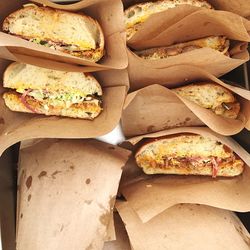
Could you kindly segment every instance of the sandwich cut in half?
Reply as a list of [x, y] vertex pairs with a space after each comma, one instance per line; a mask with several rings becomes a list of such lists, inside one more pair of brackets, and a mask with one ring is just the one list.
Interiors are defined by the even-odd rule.
[[88, 16], [81, 14], [64, 11], [47, 7], [40, 7], [33, 4], [28, 4], [27, 6], [14, 12], [5, 18], [3, 25], [3, 31], [8, 33], [38, 44], [78, 57], [95, 62], [101, 59], [104, 54], [104, 36], [101, 28], [97, 21]]
[[229, 52], [228, 52], [230, 44], [229, 40], [224, 36], [210, 36], [208, 37], [194, 40], [165, 47], [161, 47], [151, 48], [143, 50], [134, 51], [135, 54], [144, 59], [148, 59], [152, 60], [163, 59], [173, 56], [174, 56], [194, 50], [196, 50], [202, 48], [210, 48], [229, 56]]
[[201, 7], [209, 9], [213, 9], [213, 7], [209, 3], [204, 0], [160, 0], [156, 1], [153, 1], [145, 2], [133, 5], [126, 9], [124, 13], [126, 26], [127, 39], [129, 39], [137, 32], [139, 27], [143, 23], [153, 14], [158, 13], [164, 11], [168, 9], [174, 8], [181, 5], [190, 5], [196, 7]]
[[101, 106], [102, 90], [100, 85], [94, 77], [89, 74], [85, 74], [81, 72], [70, 72], [58, 71], [15, 62], [10, 65], [5, 71], [3, 81], [3, 86], [9, 89], [3, 95], [6, 106], [13, 111], [33, 113], [38, 114], [62, 116], [92, 120], [99, 115], [102, 110]]
[[173, 89], [171, 90], [188, 100], [193, 102], [202, 107], [210, 110], [216, 114], [226, 118], [236, 119], [240, 111], [240, 104], [232, 92], [218, 84], [211, 82], [199, 82], [201, 83], [196, 83]]
[[244, 171], [244, 162], [229, 148], [218, 141], [210, 138], [195, 134], [178, 134], [159, 138], [158, 138], [145, 143], [137, 152], [135, 156], [137, 165], [142, 168], [146, 174], [165, 174], [188, 175], [203, 175], [215, 177], [218, 176], [231, 177], [239, 175]]

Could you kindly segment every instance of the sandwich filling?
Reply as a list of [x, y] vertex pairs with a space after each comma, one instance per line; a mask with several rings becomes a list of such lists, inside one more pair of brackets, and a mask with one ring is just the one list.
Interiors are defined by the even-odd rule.
[[202, 48], [210, 48], [218, 51], [224, 54], [228, 55], [229, 44], [229, 40], [224, 36], [212, 36], [208, 37], [191, 41], [177, 44], [165, 47], [162, 47], [147, 49], [139, 51], [134, 51], [138, 56], [144, 59], [152, 59], [150, 60], [162, 59], [188, 52], [194, 50]]
[[28, 38], [26, 38], [22, 36], [21, 38], [22, 38], [29, 41], [46, 47], [59, 51], [70, 54], [70, 55], [95, 61], [98, 61], [104, 54], [104, 53], [99, 47], [98, 49], [98, 44], [96, 49], [91, 48], [91, 46], [87, 46], [87, 42], [84, 47], [83, 45], [82, 47], [78, 45], [74, 44], [67, 44], [63, 42], [58, 42], [52, 41], [48, 39]]
[[159, 0], [161, 1], [140, 3], [132, 6], [125, 10], [125, 14], [124, 12], [126, 22], [127, 36], [128, 39], [131, 38], [134, 33], [138, 30], [138, 26], [144, 22], [153, 14], [161, 12], [171, 8], [174, 8], [181, 5], [191, 5], [195, 7], [202, 7], [210, 9], [213, 8], [210, 4], [203, 0]]
[[76, 113], [71, 115], [77, 117], [77, 112], [81, 111], [85, 113], [90, 117], [88, 118], [91, 119], [97, 116], [102, 110], [101, 106], [102, 100], [101, 102], [101, 97], [96, 94], [92, 95], [82, 96], [78, 94], [71, 93], [65, 92], [63, 90], [56, 92], [52, 92], [45, 90], [47, 89], [42, 90], [34, 89], [25, 89], [21, 90], [19, 89], [16, 91], [11, 91], [4, 93], [4, 99], [19, 99], [24, 106], [28, 112], [35, 113], [39, 114], [48, 112], [48, 114], [52, 112], [52, 113], [56, 111], [60, 113], [60, 110], [65, 110], [69, 109], [75, 111]]
[[212, 177], [218, 176], [225, 166], [229, 166], [233, 167], [236, 166], [243, 168], [244, 162], [230, 149], [221, 143], [210, 138], [206, 138], [199, 135], [190, 135], [182, 135], [166, 138], [158, 139], [143, 146], [135, 155], [136, 161], [139, 167], [142, 167], [144, 172], [148, 174], [167, 173], [177, 174], [180, 169], [182, 174], [199, 174], [199, 171], [202, 171], [202, 168], [209, 167], [211, 172], [206, 175], [212, 175]]

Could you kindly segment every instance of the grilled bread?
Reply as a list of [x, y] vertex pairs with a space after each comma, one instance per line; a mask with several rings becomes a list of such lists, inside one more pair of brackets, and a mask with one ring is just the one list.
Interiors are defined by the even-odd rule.
[[127, 39], [130, 39], [136, 32], [141, 24], [144, 22], [153, 14], [161, 12], [171, 8], [174, 8], [180, 5], [191, 5], [197, 7], [203, 7], [208, 9], [212, 9], [213, 7], [207, 2], [203, 0], [160, 0], [158, 1], [141, 3], [131, 6], [127, 9], [124, 11], [126, 25]]
[[49, 115], [64, 116], [75, 118], [89, 119], [91, 120], [98, 116], [102, 110], [101, 105], [102, 90], [100, 85], [94, 77], [89, 74], [85, 74], [80, 72], [66, 72], [47, 69], [20, 63], [13, 63], [5, 70], [3, 82], [4, 87], [10, 89], [2, 95], [6, 105], [13, 111], [33, 113]]
[[219, 85], [212, 82], [202, 82], [200, 83], [196, 83], [188, 85], [178, 88], [172, 90], [179, 95], [190, 101], [191, 101], [204, 108], [209, 109], [216, 114], [227, 118], [236, 119], [240, 111], [240, 104], [235, 97], [231, 91]]
[[156, 139], [145, 143], [137, 152], [135, 156], [136, 162], [139, 167], [141, 167], [146, 174], [166, 174], [189, 175], [205, 175], [214, 177], [218, 176], [231, 177], [239, 175], [244, 171], [244, 162], [229, 148], [218, 141], [200, 135], [190, 134], [178, 134], [170, 136]]
[[208, 37], [191, 41], [177, 44], [165, 47], [160, 47], [147, 49], [133, 52], [142, 58], [151, 60], [164, 59], [169, 57], [178, 55], [183, 53], [202, 48], [210, 48], [218, 51], [226, 55], [228, 55], [228, 51], [230, 43], [228, 39], [226, 37], [222, 36], [212, 36]]
[[95, 62], [101, 59], [104, 53], [104, 36], [101, 28], [97, 21], [88, 16], [83, 15], [50, 8], [48, 7], [39, 7], [32, 4], [18, 10], [6, 17], [3, 23], [3, 31], [41, 45], [78, 57]]

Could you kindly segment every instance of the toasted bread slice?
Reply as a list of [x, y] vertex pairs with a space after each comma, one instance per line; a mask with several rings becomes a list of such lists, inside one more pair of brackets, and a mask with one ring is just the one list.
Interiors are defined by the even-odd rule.
[[172, 90], [179, 95], [191, 101], [204, 108], [209, 109], [218, 115], [228, 118], [236, 119], [240, 111], [240, 104], [235, 97], [231, 91], [219, 85], [212, 82], [203, 82], [191, 84], [178, 88]]
[[12, 111], [26, 112], [50, 115], [56, 115], [67, 116], [76, 118], [91, 119], [95, 118], [102, 111], [101, 104], [102, 90], [100, 85], [96, 79], [92, 75], [79, 72], [70, 72], [58, 71], [20, 63], [12, 63], [6, 70], [4, 74], [3, 84], [5, 88], [13, 89], [14, 91], [5, 92], [3, 96], [6, 104]]
[[101, 28], [97, 21], [88, 16], [50, 8], [46, 7], [39, 7], [35, 5], [28, 6], [18, 10], [6, 17], [3, 23], [3, 31], [4, 31], [35, 43], [79, 57], [92, 61], [96, 61], [100, 60], [104, 53], [104, 36]]
[[211, 9], [213, 8], [209, 3], [203, 0], [159, 0], [159, 1], [139, 3], [129, 7], [129, 8], [124, 11], [126, 25], [127, 35], [127, 39], [130, 39], [136, 32], [141, 24], [144, 22], [153, 14], [161, 12], [171, 8], [174, 8], [180, 5], [191, 5], [197, 7], [201, 7]]
[[58, 91], [62, 90], [65, 92], [69, 92], [73, 93], [77, 92], [83, 96], [92, 95], [96, 94], [100, 96], [102, 95], [102, 89], [100, 85], [96, 79], [90, 74], [79, 72], [68, 72], [49, 69], [35, 66], [27, 64], [14, 62], [8, 66], [4, 73], [3, 80], [3, 86], [6, 88], [17, 89], [48, 89], [52, 91]]
[[222, 36], [211, 36], [209, 37], [208, 37], [191, 41], [177, 44], [165, 47], [160, 47], [142, 50], [138, 51], [133, 51], [140, 57], [146, 59], [155, 60], [160, 59], [164, 59], [169, 57], [174, 56], [194, 50], [202, 48], [210, 48], [218, 51], [224, 54], [228, 54], [229, 45], [230, 43], [228, 39], [226, 37]]
[[179, 134], [163, 138], [159, 138], [145, 144], [139, 149], [135, 155], [136, 161], [138, 166], [141, 167], [146, 174], [167, 174], [190, 175], [207, 175], [215, 177], [218, 176], [230, 177], [240, 175], [244, 169], [244, 162], [236, 155], [235, 155], [231, 149], [219, 142], [210, 138], [192, 134]]

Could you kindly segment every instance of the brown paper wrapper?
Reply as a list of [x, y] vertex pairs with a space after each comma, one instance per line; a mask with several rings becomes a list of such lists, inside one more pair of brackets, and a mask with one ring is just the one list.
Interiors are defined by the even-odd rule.
[[107, 242], [106, 241], [102, 250], [131, 250], [130, 244], [126, 230], [124, 225], [118, 213], [116, 212], [114, 212], [114, 219], [116, 236], [116, 240]]
[[[221, 76], [249, 60], [249, 54], [247, 50], [247, 43], [250, 39], [249, 33], [250, 27], [250, 21], [235, 14], [223, 11], [206, 10], [189, 6], [181, 6], [151, 16], [142, 25], [137, 32], [128, 42], [129, 47], [136, 49], [143, 49], [152, 47], [165, 46], [213, 35], [226, 35], [231, 40], [239, 41], [232, 43], [230, 49], [231, 57], [226, 56], [220, 52], [209, 48], [203, 48], [191, 51], [164, 59], [153, 60], [149, 60], [141, 58], [134, 53], [128, 48], [128, 53], [129, 63], [128, 70], [132, 83], [136, 78], [137, 72], [140, 72], [141, 77], [149, 77], [155, 74], [159, 74], [162, 69], [176, 65], [183, 64], [198, 66], [217, 76]], [[133, 83], [130, 88], [134, 89]]]
[[203, 206], [187, 204], [180, 204], [166, 210], [148, 222], [143, 224], [128, 202], [117, 202], [116, 206], [121, 217], [126, 226], [131, 244], [134, 250], [153, 249], [185, 249], [189, 250], [198, 249], [216, 249], [214, 250], [228, 249], [232, 250], [236, 249], [247, 250], [250, 246], [250, 236], [245, 227], [236, 216], [235, 214], [229, 211], [218, 209], [207, 206]]
[[[224, 11], [217, 11], [197, 8], [186, 5], [171, 9], [153, 15], [145, 21], [131, 39], [127, 42], [130, 47], [137, 50], [161, 46], [168, 46], [174, 44], [193, 40], [214, 35], [223, 35], [232, 40], [248, 42], [250, 41], [249, 30], [250, 32], [250, 22], [246, 19], [236, 14]], [[165, 15], [167, 11], [168, 15]]]
[[[30, 64], [34, 63], [38, 66], [45, 64], [50, 65], [51, 68], [58, 69], [59, 66], [64, 70], [80, 70], [83, 72], [112, 69], [123, 69], [127, 67], [127, 59], [125, 43], [125, 35], [121, 33], [124, 31], [123, 16], [123, 8], [122, 3], [118, 0], [93, 0], [83, 1], [73, 4], [65, 5], [57, 4], [47, 0], [32, 0], [36, 3], [54, 8], [77, 12], [81, 12], [92, 17], [98, 21], [104, 32], [105, 44], [105, 55], [101, 61], [95, 63], [57, 51], [47, 48], [8, 34], [0, 32], [0, 57], [11, 60], [24, 62]], [[28, 1], [24, 0], [19, 1], [11, 0], [7, 4], [2, 6], [0, 11], [1, 21], [10, 13], [22, 7]], [[51, 64], [50, 61], [56, 62]]]
[[230, 210], [242, 212], [250, 211], [250, 203], [248, 198], [250, 194], [250, 155], [238, 144], [229, 137], [224, 137], [214, 132], [207, 128], [197, 128], [183, 127], [140, 136], [132, 138], [126, 141], [123, 146], [135, 152], [145, 138], [154, 138], [162, 136], [183, 133], [192, 133], [197, 134], [217, 140], [231, 148], [245, 163], [245, 168], [242, 175], [231, 178], [224, 178], [220, 177], [214, 178], [202, 176], [149, 175], [143, 174], [142, 170], [137, 165], [132, 155], [125, 168], [120, 186], [120, 191], [143, 222], [146, 222], [158, 214], [162, 212], [167, 208], [180, 203], [189, 203], [202, 204]]
[[[129, 152], [118, 147], [93, 140], [78, 141], [66, 140], [47, 140], [41, 142], [30, 148], [26, 148], [21, 150], [19, 169], [19, 182], [17, 224], [17, 248], [26, 250], [33, 249], [102, 249], [106, 235], [107, 228], [115, 201], [115, 199], [122, 169], [129, 155]], [[35, 241], [30, 237], [31, 233], [37, 236]], [[107, 171], [110, 175], [106, 175]]]
[[[247, 90], [227, 84], [203, 70], [192, 66], [182, 65], [178, 65], [166, 69], [162, 69], [162, 75], [153, 75], [151, 79], [143, 78], [139, 79], [140, 73], [136, 82], [133, 82], [134, 86], [139, 85], [138, 87], [143, 85], [148, 86], [138, 90], [129, 94], [126, 99], [122, 116], [122, 127], [125, 135], [129, 137], [133, 136], [181, 126], [191, 126], [206, 125], [216, 132], [225, 135], [232, 135], [241, 131], [246, 125], [248, 120], [250, 120], [250, 92]], [[176, 94], [165, 87], [178, 87], [189, 82], [195, 82], [197, 81], [205, 81], [214, 82], [232, 91], [241, 105], [241, 111], [237, 119], [225, 118], [217, 115], [211, 111], [201, 107], [194, 103], [187, 100]], [[176, 75], [176, 71], [182, 72], [186, 75]], [[151, 83], [158, 83], [162, 85], [148, 85]], [[174, 76], [178, 79], [173, 79]]]
[[[250, 12], [249, 1], [247, 0], [236, 0], [238, 1], [232, 0], [209, 0], [208, 2], [213, 5], [216, 10], [223, 10], [227, 11], [232, 12], [245, 17], [249, 17], [250, 16]], [[146, 2], [149, 0], [122, 0], [125, 8], [127, 8], [132, 5], [136, 3]]]
[[[6, 148], [19, 141], [34, 138], [88, 138], [101, 136], [111, 131], [118, 123], [120, 119], [123, 105], [129, 83], [126, 70], [108, 70], [95, 73], [94, 75], [102, 86], [103, 92], [103, 110], [99, 116], [92, 121], [62, 117], [48, 116], [15, 112], [10, 111], [5, 105], [3, 99], [0, 97], [0, 155]], [[7, 66], [10, 62], [0, 59], [0, 75], [2, 75]], [[4, 91], [3, 87], [0, 87], [0, 95]]]

